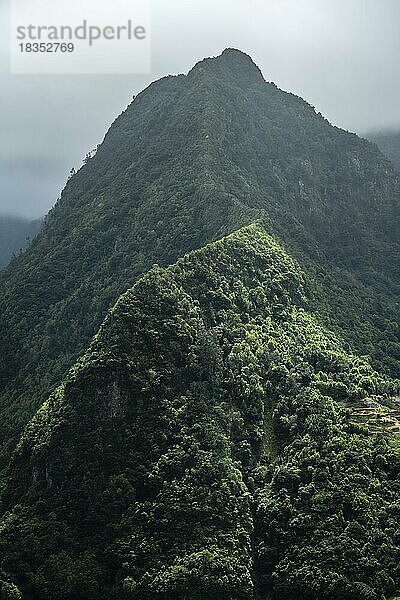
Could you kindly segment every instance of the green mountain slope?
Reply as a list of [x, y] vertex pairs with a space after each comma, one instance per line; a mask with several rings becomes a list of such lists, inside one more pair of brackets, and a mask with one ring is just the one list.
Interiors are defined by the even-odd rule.
[[366, 136], [367, 138], [378, 146], [382, 153], [386, 155], [392, 162], [395, 167], [400, 171], [400, 132], [389, 132], [382, 132], [372, 133]]
[[107, 317], [90, 348], [28, 426], [12, 458], [3, 489], [0, 540], [5, 598], [19, 598], [17, 585], [25, 598], [45, 600], [160, 599], [253, 599], [260, 598], [377, 600], [394, 589], [399, 567], [399, 453], [389, 438], [375, 436], [352, 422], [350, 407], [368, 397], [384, 403], [398, 393], [398, 385], [377, 374], [366, 361], [348, 353], [335, 334], [326, 330], [308, 310], [302, 270], [272, 237], [252, 225], [179, 260], [167, 269], [155, 267], [122, 296]]
[[168, 265], [184, 254], [255, 220], [262, 221], [267, 231], [281, 239], [305, 271], [313, 305], [328, 326], [338, 332], [354, 351], [371, 357], [375, 367], [399, 374], [399, 177], [374, 145], [333, 127], [306, 102], [267, 83], [249, 57], [235, 50], [227, 50], [219, 57], [201, 62], [186, 76], [166, 77], [142, 92], [111, 127], [97, 153], [69, 182], [42, 230], [25, 254], [17, 259], [0, 275], [0, 336], [2, 340], [0, 370], [1, 463], [5, 463], [16, 442], [16, 435], [88, 345], [110, 306], [152, 264]]
[[39, 219], [32, 221], [22, 218], [4, 215], [0, 215], [0, 268], [6, 266], [13, 256], [21, 252], [27, 245], [30, 240], [36, 235], [40, 228], [41, 224], [41, 220]]

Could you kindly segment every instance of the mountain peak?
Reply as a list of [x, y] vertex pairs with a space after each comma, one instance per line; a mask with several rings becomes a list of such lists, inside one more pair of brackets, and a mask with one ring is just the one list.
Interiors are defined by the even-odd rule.
[[206, 70], [222, 76], [230, 76], [241, 80], [247, 84], [261, 82], [265, 81], [260, 69], [249, 55], [239, 49], [231, 48], [226, 48], [220, 55], [213, 57], [206, 58], [196, 64], [188, 75]]
[[117, 119], [97, 151], [69, 181], [35, 241], [0, 274], [0, 470], [4, 475], [0, 489], [0, 599], [167, 600], [189, 598], [254, 600], [260, 598], [362, 600], [390, 597], [398, 574], [400, 516], [396, 508], [399, 495], [398, 418], [400, 258], [400, 176], [371, 144], [332, 126], [301, 99], [264, 82], [260, 71], [247, 54], [230, 48], [217, 57], [201, 61], [188, 76], [166, 77], [148, 87]]
[[217, 58], [218, 59], [224, 58], [222, 59], [232, 60], [237, 62], [242, 61], [243, 63], [250, 64], [253, 66], [257, 66], [253, 60], [250, 55], [239, 49], [231, 47], [227, 47]]

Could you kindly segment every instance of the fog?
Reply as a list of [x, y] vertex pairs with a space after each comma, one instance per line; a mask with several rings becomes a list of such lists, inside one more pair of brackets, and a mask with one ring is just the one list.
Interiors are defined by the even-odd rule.
[[79, 167], [85, 154], [100, 142], [112, 121], [126, 106], [134, 95], [155, 79], [167, 74], [186, 72], [200, 59], [218, 54], [226, 47], [236, 47], [250, 54], [262, 70], [266, 79], [305, 98], [337, 126], [362, 134], [370, 130], [400, 128], [400, 1], [393, 0], [152, 0], [152, 72], [147, 75], [11, 75], [9, 64], [9, 1], [0, 0], [0, 129], [0, 212], [35, 217], [45, 214], [58, 197], [71, 168]]

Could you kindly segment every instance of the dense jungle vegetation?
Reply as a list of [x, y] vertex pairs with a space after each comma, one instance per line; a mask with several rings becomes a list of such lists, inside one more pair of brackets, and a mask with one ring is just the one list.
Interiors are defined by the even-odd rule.
[[331, 125], [307, 103], [267, 82], [248, 56], [229, 49], [219, 57], [199, 62], [187, 76], [167, 77], [149, 86], [114, 122], [96, 153], [70, 180], [30, 247], [0, 272], [0, 555], [0, 600], [212, 600], [379, 600], [394, 593], [399, 586], [399, 446], [385, 413], [373, 429], [358, 418], [363, 409], [395, 412], [400, 400], [399, 257], [400, 175], [376, 146]]
[[116, 303], [87, 352], [31, 422], [14, 453], [3, 494], [4, 517], [0, 529], [0, 546], [9, 580], [19, 582], [27, 598], [59, 599], [142, 598], [266, 598], [275, 590], [279, 598], [376, 599], [394, 590], [398, 571], [400, 501], [399, 450], [389, 438], [372, 436], [363, 428], [352, 423], [349, 410], [353, 401], [372, 396], [383, 401], [399, 392], [399, 384], [377, 374], [366, 361], [346, 352], [334, 334], [324, 329], [308, 311], [301, 269], [270, 236], [251, 226], [184, 258], [166, 270], [155, 267]]

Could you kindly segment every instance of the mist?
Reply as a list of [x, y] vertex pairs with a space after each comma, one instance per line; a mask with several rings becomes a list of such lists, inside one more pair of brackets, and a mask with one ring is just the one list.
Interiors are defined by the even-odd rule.
[[400, 52], [400, 2], [395, 0], [197, 0], [152, 0], [152, 72], [146, 75], [110, 75], [106, 76], [64, 75], [11, 75], [9, 65], [9, 6], [6, 1], [0, 7], [0, 127], [0, 213], [9, 213], [34, 218], [45, 214], [57, 199], [72, 167], [79, 168], [86, 153], [100, 143], [110, 124], [138, 92], [152, 81], [167, 74], [187, 72], [199, 59], [219, 54], [225, 47], [236, 47], [250, 54], [268, 81], [273, 81], [282, 89], [296, 93], [312, 104], [334, 124], [362, 135], [371, 130], [400, 129], [400, 71], [398, 67]]

